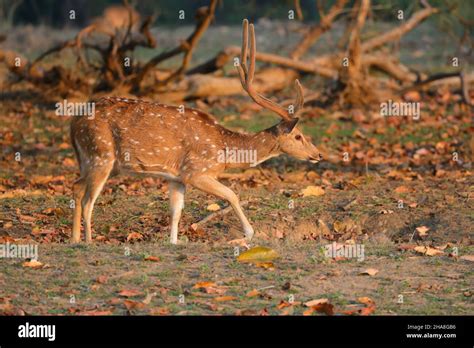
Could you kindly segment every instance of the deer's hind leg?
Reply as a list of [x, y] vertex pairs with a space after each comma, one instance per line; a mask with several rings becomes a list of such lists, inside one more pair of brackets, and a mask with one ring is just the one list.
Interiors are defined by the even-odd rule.
[[71, 241], [73, 243], [77, 243], [81, 240], [80, 231], [81, 226], [82, 204], [82, 200], [84, 196], [85, 192], [86, 184], [85, 180], [82, 176], [74, 183], [73, 188], [74, 208], [73, 221], [73, 225]]
[[254, 231], [248, 220], [245, 215], [242, 209], [238, 198], [236, 194], [230, 189], [215, 179], [211, 177], [207, 176], [197, 176], [199, 177], [194, 177], [190, 180], [190, 184], [196, 188], [202, 191], [213, 195], [220, 198], [227, 200], [233, 208], [241, 223], [243, 228], [246, 240], [250, 241], [254, 235]]
[[85, 232], [85, 237], [86, 243], [90, 243], [92, 240], [92, 230], [91, 225], [92, 213], [95, 202], [102, 189], [112, 170], [114, 165], [113, 160], [107, 164], [98, 166], [93, 166], [84, 178], [85, 182], [85, 189], [84, 194], [81, 201], [82, 215], [84, 220]]
[[178, 240], [178, 232], [179, 222], [184, 205], [185, 185], [178, 182], [170, 181], [169, 184], [170, 210], [171, 215], [170, 224], [170, 242], [173, 244], [177, 244]]

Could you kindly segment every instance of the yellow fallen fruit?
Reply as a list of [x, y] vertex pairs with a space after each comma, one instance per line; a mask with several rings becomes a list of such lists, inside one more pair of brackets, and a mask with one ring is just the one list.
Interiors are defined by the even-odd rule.
[[256, 262], [269, 261], [279, 257], [278, 253], [274, 250], [270, 248], [257, 246], [257, 247], [252, 248], [240, 254], [237, 258], [238, 261], [243, 262]]

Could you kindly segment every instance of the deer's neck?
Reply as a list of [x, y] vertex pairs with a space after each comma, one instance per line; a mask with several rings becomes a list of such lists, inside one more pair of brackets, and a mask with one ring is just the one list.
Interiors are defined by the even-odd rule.
[[232, 133], [231, 137], [226, 137], [225, 141], [226, 149], [226, 156], [228, 167], [237, 168], [245, 168], [252, 167], [267, 160], [268, 159], [277, 156], [281, 153], [276, 137], [265, 131], [251, 134]]

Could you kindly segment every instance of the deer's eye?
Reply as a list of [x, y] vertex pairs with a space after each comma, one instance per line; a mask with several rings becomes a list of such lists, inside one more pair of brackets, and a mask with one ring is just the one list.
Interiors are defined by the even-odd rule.
[[296, 135], [295, 138], [297, 140], [301, 140], [302, 138], [302, 136], [300, 135]]

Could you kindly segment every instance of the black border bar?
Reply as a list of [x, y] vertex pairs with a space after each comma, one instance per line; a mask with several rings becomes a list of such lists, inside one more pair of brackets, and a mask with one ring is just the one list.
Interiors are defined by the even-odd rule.
[[[125, 344], [134, 346], [148, 344], [161, 344], [225, 345], [242, 342], [260, 345], [277, 344], [328, 344], [332, 346], [340, 344], [355, 346], [360, 345], [401, 345], [432, 346], [443, 345], [472, 347], [474, 342], [474, 316], [371, 316], [365, 317], [343, 316], [315, 316], [311, 317], [295, 316], [244, 317], [232, 316], [108, 316], [100, 317], [72, 316], [12, 316], [0, 318], [0, 347], [6, 348], [18, 345], [25, 346], [49, 346], [69, 344], [86, 344], [90, 345]], [[27, 323], [37, 325], [55, 325], [55, 339], [52, 343], [46, 338], [18, 338], [19, 326]], [[406, 334], [456, 334], [456, 337], [442, 338], [427, 337], [423, 338], [408, 338]]]

